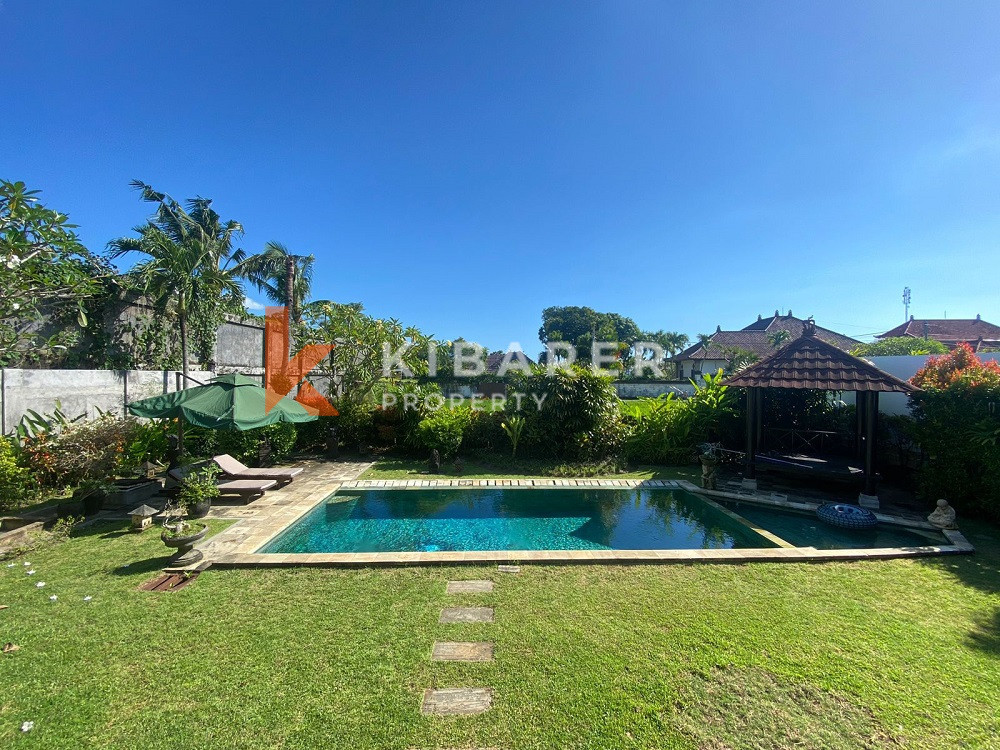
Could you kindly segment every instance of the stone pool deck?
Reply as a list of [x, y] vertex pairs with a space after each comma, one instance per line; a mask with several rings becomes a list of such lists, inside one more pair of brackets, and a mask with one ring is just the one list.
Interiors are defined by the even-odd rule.
[[[237, 522], [199, 546], [205, 558], [197, 567], [276, 567], [299, 566], [356, 567], [403, 565], [519, 563], [569, 564], [589, 563], [624, 564], [715, 562], [808, 562], [899, 558], [969, 553], [975, 550], [959, 531], [943, 531], [950, 544], [892, 548], [820, 550], [812, 547], [795, 547], [719, 505], [715, 506], [770, 539], [778, 547], [754, 549], [649, 550], [554, 550], [334, 553], [261, 554], [256, 551], [337, 489], [462, 489], [492, 487], [515, 489], [546, 488], [592, 488], [625, 489], [643, 488], [682, 489], [696, 493], [711, 502], [712, 496], [795, 510], [814, 510], [819, 504], [799, 497], [761, 493], [706, 491], [684, 480], [576, 479], [464, 479], [360, 480], [356, 478], [372, 464], [360, 462], [316, 462], [305, 465], [306, 471], [292, 483], [246, 506], [224, 506], [212, 508], [210, 518], [237, 518]], [[880, 515], [878, 520], [915, 529], [939, 530], [925, 522]]]

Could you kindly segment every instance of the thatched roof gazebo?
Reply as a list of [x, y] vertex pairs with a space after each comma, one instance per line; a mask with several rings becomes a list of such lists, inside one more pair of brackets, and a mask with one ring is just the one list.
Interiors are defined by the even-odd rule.
[[878, 397], [881, 392], [911, 393], [919, 389], [878, 368], [872, 363], [849, 354], [815, 336], [815, 323], [809, 320], [801, 336], [764, 359], [750, 365], [726, 380], [725, 385], [747, 388], [746, 477], [751, 480], [756, 477], [757, 451], [760, 438], [763, 389], [773, 388], [855, 392], [857, 401], [857, 431], [859, 452], [863, 458], [864, 495], [875, 495], [875, 453], [878, 413]]

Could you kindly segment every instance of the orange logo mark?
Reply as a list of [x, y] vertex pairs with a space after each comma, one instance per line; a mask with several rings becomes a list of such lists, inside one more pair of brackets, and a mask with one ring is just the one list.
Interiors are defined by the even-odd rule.
[[321, 416], [336, 416], [340, 413], [305, 378], [333, 349], [335, 345], [307, 345], [289, 360], [289, 317], [287, 307], [266, 307], [265, 324], [265, 414], [298, 387], [295, 400], [311, 413]]

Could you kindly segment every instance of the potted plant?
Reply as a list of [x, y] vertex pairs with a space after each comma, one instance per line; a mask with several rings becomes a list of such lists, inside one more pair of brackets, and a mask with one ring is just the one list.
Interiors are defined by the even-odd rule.
[[194, 470], [186, 476], [180, 487], [178, 495], [178, 504], [187, 514], [189, 518], [203, 518], [208, 514], [213, 500], [218, 497], [220, 493], [215, 479], [219, 472], [219, 468], [214, 465], [209, 465], [202, 468]]

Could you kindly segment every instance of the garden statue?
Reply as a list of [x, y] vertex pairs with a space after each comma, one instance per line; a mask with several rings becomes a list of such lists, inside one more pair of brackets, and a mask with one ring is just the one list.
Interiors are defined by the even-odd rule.
[[706, 443], [699, 446], [700, 459], [702, 466], [702, 486], [704, 489], [715, 490], [717, 486], [716, 472], [719, 461], [719, 453], [717, 444]]
[[180, 464], [180, 442], [176, 435], [171, 434], [167, 436], [167, 443], [166, 456], [168, 460], [168, 471], [178, 468]]
[[943, 529], [957, 529], [955, 511], [944, 498], [937, 500], [937, 507], [926, 519], [933, 525]]
[[702, 486], [704, 489], [715, 490], [717, 487], [716, 473], [718, 461], [702, 457]]
[[430, 472], [436, 474], [440, 473], [441, 467], [441, 458], [438, 449], [433, 449], [429, 463], [429, 468]]
[[461, 475], [464, 469], [464, 463], [461, 458], [456, 457], [453, 464], [453, 469], [456, 474]]

